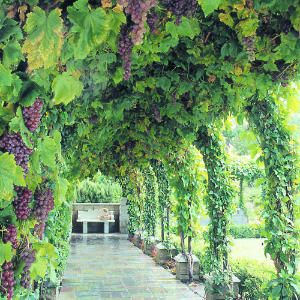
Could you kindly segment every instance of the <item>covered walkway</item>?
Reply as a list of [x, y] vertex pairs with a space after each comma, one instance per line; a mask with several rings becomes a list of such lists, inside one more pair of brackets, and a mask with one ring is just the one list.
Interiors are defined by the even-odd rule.
[[72, 237], [72, 250], [64, 276], [63, 283], [59, 300], [70, 300], [85, 299], [89, 300], [112, 299], [129, 299], [140, 300], [147, 299], [198, 300], [204, 299], [200, 295], [196, 294], [186, 285], [176, 280], [170, 272], [155, 264], [153, 259], [143, 254], [141, 250], [135, 247], [127, 240], [125, 235], [117, 235], [76, 235]]

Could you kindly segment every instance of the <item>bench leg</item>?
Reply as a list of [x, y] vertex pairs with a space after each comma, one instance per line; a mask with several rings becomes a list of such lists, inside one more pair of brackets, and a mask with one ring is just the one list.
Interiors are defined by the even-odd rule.
[[83, 222], [83, 233], [86, 234], [88, 233], [88, 229], [87, 222]]
[[104, 233], [107, 234], [109, 233], [109, 222], [104, 222]]

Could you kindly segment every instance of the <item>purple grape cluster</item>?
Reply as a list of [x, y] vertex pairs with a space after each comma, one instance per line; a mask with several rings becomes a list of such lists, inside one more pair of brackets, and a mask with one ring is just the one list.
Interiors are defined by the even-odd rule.
[[18, 196], [14, 199], [13, 204], [15, 212], [16, 215], [19, 220], [27, 220], [31, 212], [29, 205], [31, 201], [33, 195], [32, 191], [25, 187], [15, 187], [15, 190]]
[[157, 14], [158, 13], [153, 12], [149, 14], [147, 18], [147, 23], [150, 29], [151, 33], [155, 33], [155, 32], [157, 29], [159, 22], [159, 18]]
[[18, 246], [17, 234], [17, 230], [15, 226], [11, 224], [6, 228], [6, 232], [4, 234], [3, 241], [6, 243], [10, 242], [15, 250]]
[[131, 39], [129, 35], [129, 30], [127, 26], [123, 26], [121, 30], [118, 47], [118, 50], [123, 62], [124, 74], [124, 79], [128, 81], [131, 75], [131, 57], [133, 44]]
[[0, 142], [0, 147], [1, 149], [14, 155], [16, 163], [23, 168], [26, 173], [28, 172], [28, 166], [29, 156], [32, 152], [33, 150], [27, 147], [24, 143], [19, 133], [6, 133], [1, 137]]
[[43, 235], [45, 230], [46, 225], [45, 222], [42, 222], [35, 224], [34, 230], [34, 234], [41, 240], [43, 239]]
[[21, 275], [21, 286], [27, 289], [29, 289], [31, 280], [30, 279], [30, 270], [29, 270], [33, 262], [34, 264], [35, 260], [35, 250], [33, 249], [31, 243], [21, 250], [20, 257], [21, 258], [25, 265]]
[[40, 123], [41, 117], [41, 112], [43, 107], [43, 103], [41, 99], [40, 98], [36, 98], [35, 102], [29, 107], [27, 107], [23, 108], [23, 116], [26, 127], [30, 130], [28, 131], [34, 132], [38, 127]]
[[244, 37], [242, 41], [243, 44], [245, 48], [248, 55], [248, 58], [250, 62], [255, 61], [255, 36], [251, 36], [247, 37]]
[[181, 17], [183, 16], [190, 17], [194, 15], [198, 6], [197, 0], [163, 0], [162, 2], [166, 9], [173, 13], [177, 18], [177, 23], [181, 23]]
[[132, 28], [132, 30], [131, 35], [133, 44], [140, 44], [142, 41], [144, 34], [146, 31], [145, 27], [145, 23], [147, 20], [147, 14], [152, 7], [153, 7], [157, 4], [157, 0], [119, 0], [119, 4], [125, 8], [125, 12], [126, 14], [131, 16], [131, 19], [134, 24]]
[[7, 297], [7, 300], [11, 300], [13, 297], [14, 287], [15, 283], [14, 276], [13, 263], [11, 262], [5, 262], [2, 266], [1, 284], [0, 289], [2, 295]]
[[48, 189], [41, 190], [37, 190], [35, 194], [35, 203], [34, 214], [38, 221], [42, 222], [46, 221], [49, 213], [54, 207], [54, 200], [52, 191], [48, 187]]

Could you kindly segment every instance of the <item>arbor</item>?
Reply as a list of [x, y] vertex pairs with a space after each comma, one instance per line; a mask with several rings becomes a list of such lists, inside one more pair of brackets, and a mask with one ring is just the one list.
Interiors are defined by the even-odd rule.
[[[37, 262], [30, 266], [31, 280], [41, 280], [55, 269], [55, 253], [53, 244], [37, 238], [46, 220], [38, 220], [35, 212], [26, 220], [17, 220], [14, 210], [21, 197], [23, 206], [34, 210], [36, 202], [31, 195], [45, 190], [53, 192], [55, 209], [67, 204], [72, 195], [68, 181], [94, 175], [99, 168], [106, 174], [127, 178], [129, 187], [134, 195], [142, 194], [140, 169], [152, 159], [165, 161], [171, 154], [176, 153], [185, 145], [200, 143], [208, 173], [217, 171], [224, 185], [221, 190], [209, 177], [208, 188], [221, 192], [227, 185], [226, 169], [223, 154], [216, 141], [217, 133], [228, 116], [234, 116], [241, 121], [246, 117], [257, 133], [261, 143], [268, 181], [266, 212], [267, 228], [275, 233], [269, 240], [266, 250], [271, 254], [278, 269], [278, 279], [270, 284], [271, 295], [280, 299], [287, 299], [297, 292], [295, 282], [295, 259], [298, 254], [298, 233], [294, 226], [295, 213], [299, 211], [296, 202], [298, 170], [296, 150], [281, 115], [287, 103], [290, 107], [294, 100], [290, 95], [293, 89], [289, 82], [298, 80], [300, 51], [299, 28], [299, 0], [249, 1], [223, 1], [189, 0], [176, 7], [173, 1], [102, 1], [101, 7], [98, 1], [18, 1], [2, 0], [0, 16], [0, 127], [1, 141], [0, 149], [0, 226], [4, 233], [10, 224], [17, 227], [20, 247], [32, 244]], [[14, 269], [20, 264], [20, 250], [12, 250], [12, 244], [3, 240], [0, 245], [5, 254], [0, 263], [12, 261]], [[15, 293], [29, 293], [20, 287], [21, 276], [16, 274]], [[132, 217], [143, 204], [132, 198]], [[212, 128], [216, 133], [208, 132], [199, 141], [199, 128]], [[43, 104], [42, 112], [31, 107], [39, 98]], [[226, 210], [222, 230], [222, 240], [226, 239]], [[225, 190], [224, 203], [229, 203], [230, 191]], [[40, 127], [32, 132], [38, 119], [42, 117]], [[44, 209], [48, 211], [51, 207], [51, 196]], [[211, 214], [216, 214], [220, 208], [212, 208]], [[132, 12], [136, 6], [140, 13], [136, 15]], [[131, 231], [136, 230], [136, 224], [131, 223]], [[215, 142], [214, 151], [207, 152]], [[215, 203], [212, 195], [209, 205]], [[202, 141], [213, 138], [205, 145]], [[10, 295], [10, 291], [4, 290], [3, 294]], [[16, 147], [8, 146], [11, 140]], [[220, 166], [215, 165], [220, 160]]]

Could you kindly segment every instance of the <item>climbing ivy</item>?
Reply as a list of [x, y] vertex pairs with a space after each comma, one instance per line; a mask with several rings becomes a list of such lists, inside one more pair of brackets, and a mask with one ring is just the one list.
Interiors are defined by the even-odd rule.
[[228, 262], [229, 244], [229, 223], [232, 210], [233, 189], [231, 185], [230, 178], [223, 146], [217, 128], [211, 127], [201, 127], [198, 134], [197, 145], [202, 155], [206, 168], [208, 177], [207, 194], [205, 201], [210, 220], [209, 229], [206, 239], [209, 246], [207, 250], [210, 270], [215, 275], [214, 280], [215, 285], [219, 285], [226, 281], [230, 280], [230, 270]]
[[153, 160], [151, 163], [154, 172], [157, 180], [158, 188], [158, 210], [157, 208], [158, 215], [161, 220], [161, 240], [164, 241], [165, 239], [165, 233], [167, 233], [167, 240], [169, 240], [170, 228], [169, 222], [170, 204], [170, 196], [171, 192], [170, 187], [169, 180], [166, 169], [162, 162], [161, 161]]
[[247, 107], [249, 121], [253, 129], [258, 134], [260, 143], [263, 153], [263, 159], [265, 166], [267, 185], [264, 214], [267, 239], [266, 243], [265, 252], [270, 255], [274, 262], [278, 277], [269, 283], [270, 291], [270, 295], [275, 299], [292, 299], [300, 295], [299, 284], [295, 276], [297, 269], [297, 258], [299, 255], [299, 231], [295, 227], [295, 212], [296, 196], [298, 192], [299, 168], [299, 164], [296, 154], [296, 145], [292, 140], [289, 132], [284, 124], [283, 115], [279, 112], [278, 107], [271, 96], [262, 100], [255, 98], [252, 101], [252, 105]]
[[144, 177], [145, 193], [145, 198], [143, 216], [143, 223], [145, 232], [147, 237], [151, 236], [155, 236], [156, 230], [157, 217], [158, 195], [158, 187], [157, 180], [155, 174], [151, 165], [150, 165], [141, 170]]
[[[174, 212], [177, 222], [177, 228], [181, 241], [181, 249], [182, 253], [192, 260], [192, 239], [195, 235], [195, 228], [198, 221], [197, 217], [199, 209], [204, 192], [204, 182], [206, 178], [206, 173], [200, 153], [192, 146], [184, 148], [175, 153], [169, 158], [170, 166], [169, 172], [172, 186], [174, 190], [174, 194], [176, 201]], [[189, 264], [189, 276], [191, 281], [193, 275], [192, 268], [192, 264]]]
[[128, 171], [127, 175], [119, 176], [119, 181], [122, 187], [123, 192], [123, 196], [127, 198], [128, 212], [129, 218], [128, 227], [128, 231], [131, 236], [138, 232], [141, 232], [143, 228], [142, 222], [144, 206], [145, 199], [146, 197], [144, 183], [144, 179], [141, 171], [137, 168]]

